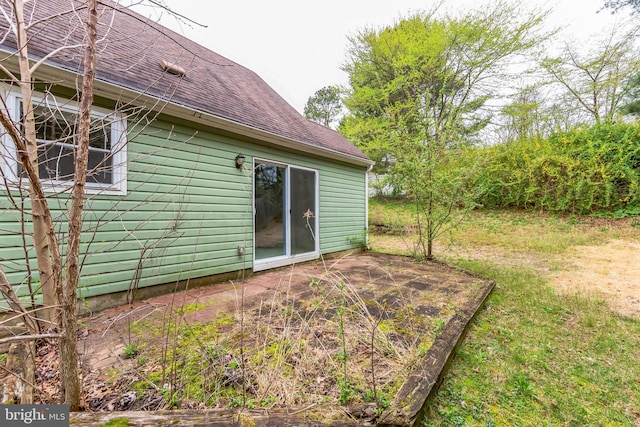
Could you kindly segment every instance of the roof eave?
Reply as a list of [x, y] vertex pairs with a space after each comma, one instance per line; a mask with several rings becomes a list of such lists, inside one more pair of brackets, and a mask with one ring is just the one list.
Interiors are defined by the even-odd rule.
[[96, 81], [96, 93], [109, 99], [120, 99], [131, 97], [147, 106], [152, 106], [162, 105], [161, 109], [164, 114], [212, 127], [239, 135], [259, 140], [281, 147], [291, 149], [305, 153], [366, 167], [376, 163], [371, 160], [316, 146], [307, 142], [289, 138], [245, 124], [198, 110], [179, 104], [148, 95], [138, 93], [122, 87], [103, 82]]
[[[147, 94], [136, 91], [107, 81], [96, 79], [94, 86], [94, 94], [109, 99], [130, 103], [175, 117], [212, 127], [246, 137], [266, 142], [277, 146], [360, 166], [369, 167], [374, 164], [372, 160], [317, 146], [304, 141], [290, 138], [270, 132], [245, 124], [198, 110]], [[77, 73], [55, 65], [45, 63], [39, 66], [36, 74], [39, 79], [46, 81], [67, 81], [78, 78]], [[0, 51], [14, 57], [15, 53], [0, 47]]]
[[[283, 148], [298, 148], [296, 151], [341, 161], [365, 167], [368, 167], [376, 163], [371, 160], [316, 146], [307, 142], [289, 138], [270, 132], [247, 125], [195, 110], [179, 105], [174, 104], [167, 107], [177, 107], [174, 113], [169, 114], [171, 115], [215, 127], [226, 131], [267, 142]], [[183, 116], [179, 113], [184, 110], [188, 111], [188, 114]], [[165, 108], [165, 111], [174, 111], [173, 108]]]

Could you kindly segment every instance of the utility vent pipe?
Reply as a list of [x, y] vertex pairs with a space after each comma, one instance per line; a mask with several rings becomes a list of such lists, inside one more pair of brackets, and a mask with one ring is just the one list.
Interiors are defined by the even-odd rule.
[[185, 69], [176, 64], [171, 63], [164, 60], [161, 60], [160, 64], [164, 71], [165, 71], [171, 74], [177, 75], [181, 77], [184, 77], [186, 73]]

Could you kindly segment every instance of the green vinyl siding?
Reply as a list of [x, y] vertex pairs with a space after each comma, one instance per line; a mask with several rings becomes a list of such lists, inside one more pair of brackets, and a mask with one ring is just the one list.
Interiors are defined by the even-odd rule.
[[[256, 142], [236, 139], [183, 125], [177, 126], [165, 121], [157, 121], [145, 128], [129, 128], [130, 139], [127, 149], [127, 195], [88, 195], [84, 215], [84, 233], [82, 238], [83, 266], [80, 290], [81, 296], [87, 297], [128, 290], [132, 286], [143, 287], [252, 268], [253, 226], [253, 192], [251, 168], [254, 157], [311, 169], [318, 171], [319, 187], [319, 233], [321, 254], [359, 247], [353, 236], [361, 236], [366, 226], [366, 168], [272, 147]], [[12, 210], [7, 196], [0, 196], [0, 262], [10, 281], [23, 296], [27, 293], [25, 258], [22, 248], [18, 214]], [[49, 198], [57, 224], [59, 238], [65, 239], [67, 195]], [[239, 152], [246, 156], [244, 171], [234, 167], [234, 159]], [[32, 249], [29, 253], [32, 271], [36, 271], [35, 254]], [[238, 254], [239, 244], [247, 248], [244, 257]]]

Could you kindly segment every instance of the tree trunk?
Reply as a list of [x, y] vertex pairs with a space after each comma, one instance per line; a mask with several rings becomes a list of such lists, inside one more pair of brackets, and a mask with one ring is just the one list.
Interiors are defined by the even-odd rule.
[[[33, 402], [33, 385], [35, 381], [35, 344], [32, 340], [25, 342], [20, 342], [11, 346], [7, 362], [7, 368], [16, 375], [7, 378], [3, 387], [4, 391], [1, 395], [9, 395], [9, 399], [17, 398], [21, 404], [28, 404]], [[11, 286], [2, 268], [0, 268], [0, 292], [11, 309], [17, 313], [22, 313], [24, 323], [30, 334], [37, 334], [38, 330], [38, 326], [36, 322], [24, 309], [18, 297]]]
[[[32, 76], [28, 54], [28, 37], [24, 20], [24, 7], [23, 0], [14, 0], [14, 10], [16, 18], [16, 34], [18, 50], [18, 57], [20, 72], [20, 87], [22, 98], [22, 130], [26, 147], [26, 155], [35, 175], [35, 179], [39, 180], [38, 157], [35, 122], [32, 103], [33, 88], [32, 83]], [[55, 281], [52, 263], [50, 255], [50, 242], [48, 236], [49, 232], [45, 217], [47, 209], [42, 205], [46, 202], [36, 190], [30, 177], [29, 193], [32, 205], [33, 237], [36, 254], [44, 307], [54, 307], [58, 305], [59, 301], [56, 291]], [[43, 311], [44, 318], [51, 322], [55, 321], [55, 309], [49, 308]]]
[[82, 231], [82, 217], [85, 198], [85, 189], [89, 149], [89, 143], [91, 111], [95, 73], [97, 26], [97, 0], [89, 0], [88, 5], [88, 15], [86, 27], [86, 36], [84, 62], [84, 70], [78, 126], [78, 131], [76, 135], [75, 168], [69, 216], [68, 238], [66, 256], [66, 275], [63, 285], [62, 334], [60, 346], [60, 368], [62, 384], [64, 391], [64, 403], [69, 404], [71, 411], [78, 411], [80, 403], [80, 383], [78, 365], [77, 338], [77, 290], [80, 274], [79, 248]]

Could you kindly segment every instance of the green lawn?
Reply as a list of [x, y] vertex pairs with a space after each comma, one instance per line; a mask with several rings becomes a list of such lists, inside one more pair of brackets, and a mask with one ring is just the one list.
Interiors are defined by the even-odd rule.
[[[558, 293], [553, 286], [550, 274], [561, 267], [570, 247], [576, 245], [602, 245], [614, 238], [640, 242], [640, 228], [636, 217], [618, 221], [578, 217], [564, 217], [528, 212], [473, 212], [466, 221], [438, 242], [436, 257], [496, 280], [497, 286], [482, 312], [478, 315], [428, 410], [425, 426], [592, 426], [640, 426], [640, 319], [624, 317], [612, 311], [596, 293]], [[370, 204], [371, 224], [386, 224], [384, 235], [372, 235], [369, 242], [373, 250], [410, 254], [412, 250], [412, 210], [401, 203], [372, 200]]]

